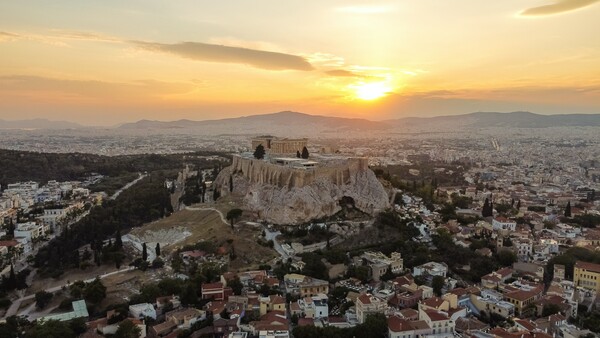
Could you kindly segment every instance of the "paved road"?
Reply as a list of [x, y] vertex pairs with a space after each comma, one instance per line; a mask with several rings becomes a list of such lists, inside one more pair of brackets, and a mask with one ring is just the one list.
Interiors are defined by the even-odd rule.
[[120, 189], [113, 194], [110, 198], [112, 200], [116, 199], [124, 190], [126, 190], [147, 176], [149, 175], [145, 174], [139, 173], [139, 177], [132, 181], [128, 183]]
[[[286, 260], [291, 257], [283, 250], [280, 243], [276, 239], [277, 236], [282, 234], [278, 231], [272, 232], [267, 227], [263, 227], [265, 234], [265, 238], [267, 241], [272, 240], [274, 244], [274, 248], [281, 256], [283, 261], [288, 261]], [[224, 224], [229, 224], [228, 220], [226, 219], [221, 211], [215, 208], [211, 207], [186, 207], [187, 210], [196, 211], [201, 211], [208, 210], [215, 211], [219, 214], [221, 219]]]
[[276, 237], [282, 234], [281, 233], [280, 231], [272, 231], [270, 230], [266, 227], [264, 227], [265, 234], [265, 238], [267, 241], [272, 240], [274, 244], [274, 249], [279, 253], [281, 257], [284, 262], [290, 257], [283, 249], [281, 245], [277, 240]]
[[[30, 295], [24, 296], [14, 301], [11, 306], [7, 311], [4, 318], [11, 316], [16, 314], [18, 309], [23, 301], [29, 300], [35, 298], [35, 293]], [[135, 269], [135, 267], [127, 267], [122, 269], [103, 274], [89, 279], [84, 280], [85, 283], [89, 283], [93, 281], [97, 278], [103, 279], [104, 278], [121, 273], [130, 271]], [[70, 286], [74, 282], [69, 282], [61, 285], [43, 290], [52, 294], [53, 293], [63, 289], [61, 288]], [[30, 306], [19, 313], [19, 315], [26, 315], [30, 318], [36, 314], [29, 315], [35, 305], [35, 303]]]

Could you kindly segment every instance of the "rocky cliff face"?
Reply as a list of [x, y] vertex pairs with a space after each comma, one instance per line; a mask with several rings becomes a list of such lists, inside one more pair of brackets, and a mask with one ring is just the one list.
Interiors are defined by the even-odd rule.
[[[366, 158], [355, 158], [346, 160], [341, 163], [326, 165], [313, 169], [298, 169], [272, 164], [261, 160], [242, 158], [235, 155], [232, 165], [222, 170], [214, 183], [222, 196], [233, 194], [243, 197], [246, 208], [258, 213], [260, 218], [278, 224], [295, 224], [332, 215], [341, 210], [340, 200], [351, 198], [356, 208], [366, 213], [373, 214], [388, 207], [389, 203], [387, 193], [372, 171], [368, 167]], [[230, 180], [233, 180], [233, 192], [230, 192]]]

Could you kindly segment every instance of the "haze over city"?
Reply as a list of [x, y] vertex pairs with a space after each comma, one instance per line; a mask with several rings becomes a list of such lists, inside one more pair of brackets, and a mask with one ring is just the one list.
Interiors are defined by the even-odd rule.
[[181, 119], [201, 120], [294, 110], [310, 114], [380, 120], [414, 116], [418, 117], [461, 114], [479, 111], [530, 111], [541, 114], [600, 113], [600, 19], [600, 6], [596, 0], [532, 0], [478, 1], [460, 0], [449, 3], [432, 0], [408, 1], [260, 1], [215, 2], [211, 1], [105, 1], [93, 3], [60, 0], [48, 4], [37, 1], [5, 1], [0, 4], [0, 118], [9, 120], [39, 118], [71, 121], [89, 125], [112, 125], [144, 119], [167, 121]]

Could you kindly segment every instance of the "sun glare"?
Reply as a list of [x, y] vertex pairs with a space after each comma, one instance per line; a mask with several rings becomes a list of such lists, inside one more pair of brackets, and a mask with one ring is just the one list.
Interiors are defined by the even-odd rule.
[[386, 82], [371, 82], [369, 83], [363, 83], [353, 86], [354, 91], [356, 97], [362, 100], [374, 100], [382, 97], [388, 94], [392, 90]]

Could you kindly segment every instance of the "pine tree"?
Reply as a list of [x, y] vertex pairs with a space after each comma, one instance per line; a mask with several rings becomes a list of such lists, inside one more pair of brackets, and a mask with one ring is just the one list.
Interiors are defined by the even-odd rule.
[[115, 246], [117, 249], [121, 249], [123, 244], [122, 245], [122, 240], [121, 236], [120, 229], [118, 229], [116, 234], [115, 237]]
[[570, 217], [572, 216], [571, 211], [571, 206], [570, 201], [569, 201], [566, 206], [564, 214], [565, 217]]
[[297, 150], [296, 156], [297, 158], [301, 158], [302, 157], [300, 151]]
[[515, 208], [520, 209], [521, 207], [521, 203], [520, 198], [517, 202], [517, 207]]
[[308, 159], [309, 157], [309, 153], [307, 148], [305, 147], [304, 146], [302, 150], [301, 157], [304, 159]]
[[17, 284], [16, 275], [15, 273], [13, 264], [11, 264], [10, 269], [9, 277], [6, 283], [7, 289], [10, 290], [16, 288]]
[[482, 209], [482, 217], [489, 217], [493, 216], [493, 210], [488, 198], [486, 198]]
[[143, 243], [142, 248], [142, 259], [143, 261], [147, 261], [147, 248], [146, 243]]
[[156, 256], [159, 257], [161, 252], [160, 251], [160, 243], [157, 243], [155, 248]]
[[256, 148], [253, 155], [255, 159], [263, 159], [265, 154], [265, 150], [263, 145], [261, 144], [259, 144]]
[[233, 192], [233, 179], [232, 175], [230, 175], [229, 184], [229, 188], [230, 192]]

